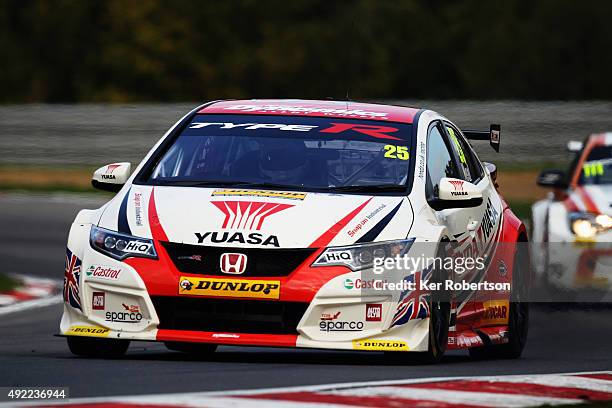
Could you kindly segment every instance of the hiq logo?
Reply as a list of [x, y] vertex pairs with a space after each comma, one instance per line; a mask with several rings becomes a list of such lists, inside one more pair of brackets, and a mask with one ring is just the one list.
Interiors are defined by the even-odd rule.
[[327, 261], [330, 262], [348, 261], [352, 261], [352, 255], [350, 251], [338, 251], [334, 252], [330, 252], [325, 255]]

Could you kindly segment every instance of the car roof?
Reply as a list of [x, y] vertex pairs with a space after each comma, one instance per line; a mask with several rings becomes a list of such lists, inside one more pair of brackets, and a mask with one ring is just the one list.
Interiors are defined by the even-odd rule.
[[382, 121], [399, 122], [412, 124], [420, 109], [400, 106], [344, 101], [322, 100], [278, 99], [261, 99], [259, 100], [227, 100], [214, 102], [200, 109], [197, 113], [204, 114], [242, 114], [265, 115], [306, 116], [342, 118], [365, 119]]
[[591, 134], [588, 139], [590, 143], [591, 142], [596, 146], [607, 146], [612, 145], [612, 132], [603, 132], [605, 133]]

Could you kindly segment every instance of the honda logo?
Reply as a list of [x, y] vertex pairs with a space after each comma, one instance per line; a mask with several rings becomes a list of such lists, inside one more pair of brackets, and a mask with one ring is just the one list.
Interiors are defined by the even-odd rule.
[[220, 268], [223, 273], [230, 274], [242, 274], [246, 269], [247, 261], [247, 257], [245, 254], [235, 253], [223, 253], [220, 258]]

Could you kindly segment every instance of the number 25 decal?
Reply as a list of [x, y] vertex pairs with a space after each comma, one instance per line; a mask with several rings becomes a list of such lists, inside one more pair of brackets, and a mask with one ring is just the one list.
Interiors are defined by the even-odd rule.
[[403, 160], [409, 160], [409, 154], [408, 149], [406, 146], [384, 145], [385, 152], [384, 157], [387, 158]]

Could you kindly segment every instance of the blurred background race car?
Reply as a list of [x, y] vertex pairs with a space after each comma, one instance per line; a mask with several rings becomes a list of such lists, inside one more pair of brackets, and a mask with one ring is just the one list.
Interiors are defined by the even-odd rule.
[[536, 180], [539, 186], [553, 188], [547, 198], [536, 202], [532, 208], [533, 263], [536, 271], [548, 288], [565, 289], [582, 289], [607, 290], [612, 282], [612, 246], [610, 242], [612, 237], [612, 133], [591, 134], [584, 142], [574, 141], [567, 142], [567, 150], [575, 154], [567, 173], [560, 170], [544, 170]]

